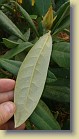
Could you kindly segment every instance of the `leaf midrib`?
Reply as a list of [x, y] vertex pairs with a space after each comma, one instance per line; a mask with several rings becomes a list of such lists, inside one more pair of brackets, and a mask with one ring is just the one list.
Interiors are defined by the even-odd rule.
[[38, 61], [40, 57], [40, 55], [44, 49], [45, 45], [48, 40], [50, 36], [48, 35], [46, 38], [46, 40], [43, 46], [38, 58], [33, 70], [33, 72], [30, 80], [30, 84], [29, 88], [28, 93], [29, 94], [31, 88], [32, 80], [34, 76], [35, 69], [37, 65]]

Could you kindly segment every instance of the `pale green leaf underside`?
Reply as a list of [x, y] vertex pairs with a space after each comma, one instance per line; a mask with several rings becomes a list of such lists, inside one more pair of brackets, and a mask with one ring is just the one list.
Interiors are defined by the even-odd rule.
[[16, 105], [16, 109], [17, 108], [14, 116], [15, 122], [15, 127], [17, 127], [21, 125], [21, 124], [25, 122], [32, 113], [36, 107], [42, 94], [44, 87], [46, 79], [48, 67], [49, 65], [50, 58], [52, 47], [52, 39], [50, 33], [50, 32], [42, 36], [31, 49], [24, 60], [21, 66], [17, 77], [15, 89], [14, 94], [14, 101]]

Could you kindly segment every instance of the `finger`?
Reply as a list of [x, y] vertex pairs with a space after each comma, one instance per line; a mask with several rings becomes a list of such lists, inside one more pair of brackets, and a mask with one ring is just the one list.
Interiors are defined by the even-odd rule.
[[15, 104], [14, 103], [9, 101], [10, 102], [5, 102], [0, 105], [0, 125], [1, 125], [7, 122], [13, 115], [15, 111]]
[[14, 122], [10, 120], [9, 121], [1, 126], [0, 125], [0, 130], [24, 130], [25, 128], [25, 123], [23, 124], [19, 127], [15, 129], [14, 126]]
[[11, 79], [0, 79], [0, 93], [5, 92], [7, 92], [13, 90], [15, 85], [15, 81]]
[[14, 97], [13, 92], [14, 91], [10, 91], [8, 92], [3, 93], [5, 94], [1, 93], [0, 94], [0, 104], [7, 101], [12, 101]]

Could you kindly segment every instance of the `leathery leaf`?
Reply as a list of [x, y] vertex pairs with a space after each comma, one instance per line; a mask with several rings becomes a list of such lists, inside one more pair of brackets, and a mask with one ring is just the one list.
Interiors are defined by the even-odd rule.
[[49, 32], [42, 36], [31, 49], [24, 60], [19, 70], [16, 82], [14, 93], [14, 101], [16, 105], [17, 108], [15, 114], [14, 113], [15, 127], [21, 126], [20, 125], [25, 122], [32, 113], [36, 107], [42, 94], [44, 87], [46, 79], [48, 69], [50, 58], [52, 47], [52, 39], [49, 30]]

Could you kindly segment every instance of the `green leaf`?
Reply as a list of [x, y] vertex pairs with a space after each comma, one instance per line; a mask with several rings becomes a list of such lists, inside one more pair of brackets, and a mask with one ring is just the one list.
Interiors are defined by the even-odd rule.
[[34, 9], [36, 9], [36, 12], [37, 10], [40, 16], [44, 16], [48, 10], [51, 4], [51, 0], [37, 0], [35, 2]]
[[59, 43], [55, 43], [53, 46], [52, 58], [60, 67], [69, 68], [70, 66], [70, 43], [65, 42], [61, 42]]
[[1, 27], [7, 31], [9, 33], [15, 35], [24, 41], [25, 41], [25, 39], [22, 33], [21, 32], [9, 18], [0, 10], [0, 27]]
[[15, 56], [15, 60], [18, 61], [24, 62], [23, 61], [26, 56], [26, 52], [27, 54], [26, 50], [24, 51], [23, 51]]
[[62, 86], [50, 86], [46, 85], [43, 93], [42, 97], [52, 100], [59, 102], [63, 102], [66, 103], [64, 102], [69, 103], [70, 101], [70, 89], [68, 87]]
[[68, 79], [60, 78], [62, 79], [58, 78], [57, 80], [52, 79], [54, 80], [50, 80], [49, 85], [58, 86], [63, 86], [70, 87], [70, 80]]
[[53, 24], [52, 30], [52, 34], [53, 34], [60, 24], [61, 23], [62, 25], [62, 20], [65, 19], [66, 16], [69, 15], [70, 11], [70, 2], [68, 2], [70, 1], [66, 2], [60, 7], [56, 13], [56, 17], [57, 16]]
[[37, 19], [37, 15], [31, 15], [29, 16], [33, 19]]
[[[53, 68], [51, 69], [50, 67], [50, 71], [54, 73], [54, 74], [57, 78], [66, 79], [70, 79], [70, 69], [60, 68]], [[61, 73], [62, 73], [62, 74], [61, 75]]]
[[66, 16], [68, 17], [65, 17], [65, 20], [64, 18], [58, 27], [53, 34], [54, 35], [55, 35], [60, 32], [64, 30], [66, 28], [70, 26], [70, 16]]
[[37, 35], [38, 37], [38, 33], [36, 28], [30, 16], [25, 10], [26, 9], [21, 8], [23, 7], [21, 6], [16, 2], [14, 1], [10, 1], [16, 4], [15, 5], [19, 8], [19, 10], [24, 18], [30, 25], [33, 29]]
[[3, 38], [3, 42], [7, 48], [12, 48], [18, 46], [20, 43], [15, 42], [5, 38]]
[[32, 47], [34, 45], [32, 43], [28, 42], [24, 42], [22, 43], [16, 47], [8, 51], [2, 56], [0, 57], [3, 58], [10, 59], [18, 54], [23, 51], [27, 49]]
[[16, 105], [17, 109], [14, 116], [15, 122], [15, 127], [17, 127], [21, 125], [21, 124], [25, 122], [32, 113], [37, 105], [40, 98], [42, 94], [45, 83], [46, 78], [47, 74], [47, 70], [48, 70], [49, 63], [52, 47], [52, 39], [50, 33], [51, 32], [47, 33], [40, 38], [32, 48], [27, 55], [22, 64], [19, 71], [16, 82], [14, 94], [14, 102]]
[[19, 68], [21, 64], [21, 62], [19, 61], [17, 61], [5, 59], [0, 58], [0, 67], [4, 68], [5, 69], [14, 75], [17, 75]]
[[58, 79], [56, 77], [53, 73], [54, 72], [52, 72], [49, 70], [48, 69], [47, 77], [54, 79]]
[[30, 34], [30, 27], [24, 34], [24, 36], [27, 42], [29, 40]]
[[62, 5], [66, 2], [70, 0], [62, 0], [64, 1], [60, 0], [61, 1], [57, 0], [55, 2], [55, 9], [58, 10], [61, 6]]
[[55, 75], [49, 70], [48, 70], [46, 82], [46, 84], [49, 84], [56, 81], [57, 79]]
[[29, 119], [30, 119], [30, 120], [38, 129], [43, 130], [60, 130], [60, 126], [56, 120], [55, 119], [53, 115], [50, 111], [46, 104], [41, 100], [40, 100], [36, 108], [32, 114]]

